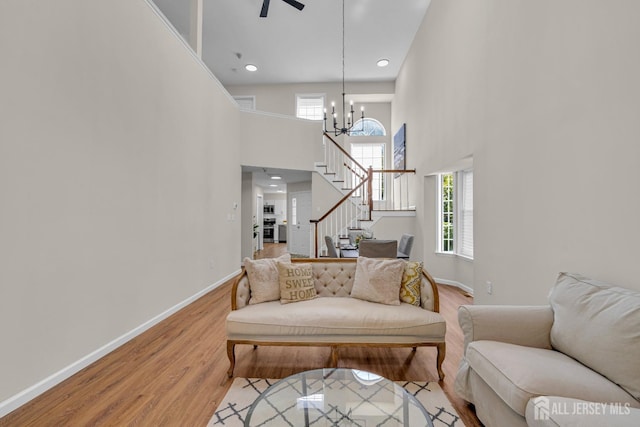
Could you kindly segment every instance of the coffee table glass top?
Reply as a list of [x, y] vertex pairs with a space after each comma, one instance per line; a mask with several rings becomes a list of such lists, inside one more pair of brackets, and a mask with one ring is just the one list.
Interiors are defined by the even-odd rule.
[[272, 385], [259, 396], [249, 409], [245, 422], [245, 426], [255, 427], [260, 426], [359, 426], [363, 427], [378, 426], [433, 426], [430, 415], [416, 399], [402, 387], [378, 375], [358, 370], [329, 368], [302, 372], [283, 379]]

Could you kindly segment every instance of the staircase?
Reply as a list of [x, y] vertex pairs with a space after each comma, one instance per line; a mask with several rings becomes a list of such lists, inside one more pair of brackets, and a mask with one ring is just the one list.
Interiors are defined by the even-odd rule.
[[[315, 257], [326, 254], [326, 248], [324, 236], [330, 236], [336, 244], [347, 241], [351, 231], [365, 231], [372, 228], [376, 221], [381, 217], [383, 212], [388, 213], [402, 211], [415, 213], [415, 207], [409, 203], [408, 176], [415, 176], [415, 170], [376, 170], [364, 168], [329, 135], [325, 132], [325, 160], [315, 165], [316, 171], [335, 187], [343, 196], [337, 203], [318, 219], [311, 220], [311, 224], [315, 227], [313, 239], [314, 243]], [[382, 194], [376, 196], [379, 200], [374, 201], [372, 186], [374, 179], [382, 180]]]

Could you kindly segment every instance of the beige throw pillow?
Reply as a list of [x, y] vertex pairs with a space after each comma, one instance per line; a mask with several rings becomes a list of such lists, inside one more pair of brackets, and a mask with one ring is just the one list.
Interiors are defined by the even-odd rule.
[[264, 302], [280, 300], [279, 274], [276, 263], [279, 262], [290, 262], [291, 257], [288, 253], [276, 258], [272, 258], [256, 260], [252, 260], [248, 258], [244, 258], [244, 265], [248, 275], [251, 294], [249, 302], [250, 305]]
[[421, 300], [421, 295], [420, 290], [422, 274], [423, 264], [422, 262], [412, 261], [406, 261], [400, 288], [400, 301], [417, 306], [420, 306]]
[[301, 264], [297, 264], [278, 262], [277, 266], [279, 273], [280, 297], [280, 302], [283, 304], [313, 299], [317, 297], [317, 295], [314, 283], [312, 267], [310, 263]]
[[357, 261], [353, 287], [351, 293], [352, 297], [364, 300], [390, 305], [400, 305], [399, 291], [404, 268], [404, 261], [400, 259], [386, 259], [359, 257]]

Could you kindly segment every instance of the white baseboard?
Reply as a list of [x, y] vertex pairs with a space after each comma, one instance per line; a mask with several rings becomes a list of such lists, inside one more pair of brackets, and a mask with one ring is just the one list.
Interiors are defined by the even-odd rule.
[[445, 279], [438, 278], [434, 278], [435, 281], [442, 284], [454, 286], [459, 288], [465, 291], [473, 296], [474, 294], [473, 288], [456, 281], [453, 281]]
[[137, 327], [110, 342], [57, 372], [28, 388], [5, 400], [0, 403], [0, 418], [6, 415], [63, 381], [142, 333], [159, 323], [230, 279], [240, 273], [239, 269], [220, 280], [179, 303]]

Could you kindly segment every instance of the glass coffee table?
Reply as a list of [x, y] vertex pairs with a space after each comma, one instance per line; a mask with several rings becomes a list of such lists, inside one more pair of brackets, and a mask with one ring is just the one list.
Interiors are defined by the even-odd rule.
[[419, 401], [402, 387], [380, 376], [364, 371], [337, 368], [329, 368], [302, 372], [283, 379], [272, 385], [259, 396], [249, 409], [245, 421], [245, 427], [272, 426], [312, 426], [316, 427], [335, 426], [357, 426], [361, 427], [382, 426], [407, 426], [432, 427], [431, 417]]

